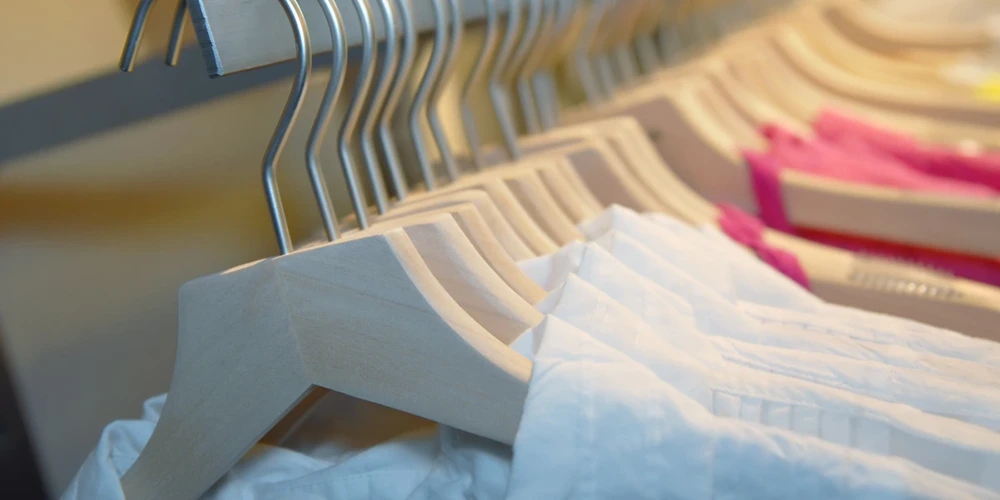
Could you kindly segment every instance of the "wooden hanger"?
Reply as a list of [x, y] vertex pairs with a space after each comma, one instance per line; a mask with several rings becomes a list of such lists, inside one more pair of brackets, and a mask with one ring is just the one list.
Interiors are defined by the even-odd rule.
[[[314, 387], [323, 387], [407, 412], [506, 443], [513, 442], [527, 392], [531, 362], [502, 343], [463, 309], [441, 284], [403, 228], [355, 235], [343, 241], [292, 252], [272, 170], [300, 106], [311, 59], [305, 21], [293, 0], [280, 2], [292, 24], [301, 66], [290, 98], [265, 158], [266, 192], [283, 256], [252, 263], [185, 284], [180, 290], [178, 354], [168, 400], [150, 440], [121, 481], [126, 498], [198, 498]], [[421, 332], [419, 342], [414, 342], [413, 331]]]

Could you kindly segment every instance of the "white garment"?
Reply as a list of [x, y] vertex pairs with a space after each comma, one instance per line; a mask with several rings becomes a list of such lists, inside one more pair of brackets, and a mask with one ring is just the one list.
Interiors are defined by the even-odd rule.
[[[976, 383], [996, 388], [1000, 387], [994, 368], [977, 363], [924, 352], [906, 347], [871, 340], [872, 333], [833, 321], [825, 322], [821, 316], [737, 301], [736, 305], [633, 239], [616, 230], [599, 237], [595, 243], [608, 251], [623, 265], [665, 289], [665, 296], [682, 311], [693, 311], [698, 330], [706, 334], [727, 337], [757, 344], [835, 355], [863, 361], [881, 362], [889, 365], [918, 370], [966, 383]], [[522, 269], [545, 288], [551, 290], [558, 286], [567, 274], [578, 268], [583, 254], [579, 250], [582, 246], [568, 246], [555, 254], [522, 263]], [[760, 279], [761, 287], [767, 287], [768, 280]]]
[[[539, 307], [542, 311], [581, 329], [603, 343], [625, 354], [653, 370], [662, 380], [696, 401], [717, 416], [736, 418], [782, 428], [873, 453], [900, 457], [947, 475], [994, 489], [1000, 488], [1000, 435], [979, 426], [922, 412], [906, 405], [890, 403], [844, 390], [774, 373], [746, 368], [722, 361], [718, 356], [693, 355], [675, 347], [664, 336], [674, 332], [657, 332], [636, 315], [607, 295], [575, 275], [570, 275], [563, 286], [552, 293]], [[515, 343], [537, 345], [539, 340], [528, 332], [529, 339]]]
[[[639, 242], [650, 252], [698, 281], [716, 297], [741, 305], [742, 311], [760, 319], [767, 316], [773, 319], [779, 308], [800, 313], [790, 323], [810, 330], [882, 344], [908, 347], [917, 352], [935, 354], [1000, 367], [1000, 344], [905, 319], [827, 304], [796, 285], [786, 277], [756, 259], [722, 234], [711, 230], [693, 233], [681, 223], [661, 214], [646, 218], [627, 208], [614, 205], [596, 218], [581, 225], [580, 230], [593, 241], [613, 229]], [[692, 301], [681, 290], [691, 287], [689, 283], [668, 285], [657, 277], [656, 282]], [[664, 220], [676, 221], [672, 230], [665, 227]], [[692, 241], [692, 234], [701, 234], [701, 240]], [[761, 305], [765, 313], [755, 313]]]
[[[719, 418], [657, 376], [671, 367], [645, 366], [552, 316], [532, 331], [538, 349], [531, 349], [535, 364], [522, 420], [513, 449], [445, 427], [436, 434], [392, 441], [361, 450], [316, 438], [342, 412], [364, 421], [384, 410], [344, 397], [315, 415], [291, 441], [301, 441], [296, 448], [256, 447], [233, 468], [207, 496], [214, 499], [403, 499], [676, 498], [680, 499], [753, 498], [1000, 498], [991, 492], [920, 467], [907, 461], [841, 446], [735, 418]], [[67, 499], [123, 499], [119, 479], [147, 441], [165, 399], [161, 396], [148, 402], [142, 420], [114, 422], [104, 432], [100, 442], [62, 498]], [[818, 413], [811, 418], [791, 413], [797, 424], [816, 425]], [[781, 414], [771, 409], [768, 418]]]
[[[711, 365], [714, 370], [726, 362], [821, 384], [890, 402], [905, 404], [923, 411], [958, 419], [994, 430], [1000, 430], [1000, 390], [912, 369], [888, 365], [877, 356], [879, 346], [864, 348], [851, 340], [811, 332], [770, 330], [748, 320], [738, 331], [720, 332], [711, 337], [698, 330], [690, 309], [675, 308], [669, 292], [651, 280], [635, 272], [598, 244], [575, 243], [550, 256], [523, 262], [523, 269], [549, 290], [567, 285], [577, 288], [572, 280], [580, 278], [633, 313], [671, 345]], [[804, 350], [772, 346], [775, 344], [802, 346]], [[656, 259], [652, 256], [645, 264], [654, 264]]]
[[[517, 435], [508, 498], [530, 500], [556, 498], [666, 498], [689, 499], [734, 498], [802, 499], [807, 498], [995, 498], [997, 494], [922, 468], [906, 460], [880, 456], [735, 418], [718, 418], [656, 374], [659, 367], [647, 367], [581, 331], [549, 317], [544, 328], [533, 332], [537, 343], [531, 389], [525, 405], [525, 415], [545, 412], [551, 420], [534, 419], [523, 422]], [[809, 425], [817, 422], [796, 413], [783, 413], [778, 406], [757, 414], [769, 420], [790, 419]], [[733, 400], [725, 394], [720, 400]]]

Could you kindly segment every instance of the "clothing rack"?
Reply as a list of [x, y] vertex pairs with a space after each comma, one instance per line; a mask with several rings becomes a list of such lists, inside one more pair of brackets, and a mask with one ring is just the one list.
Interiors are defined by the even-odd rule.
[[[211, 76], [217, 77], [295, 58], [295, 48], [292, 42], [292, 30], [280, 4], [271, 0], [188, 0], [195, 30]], [[354, 3], [349, 0], [335, 0], [345, 20], [345, 35], [349, 46], [360, 45], [362, 37], [361, 24], [356, 21], [358, 14]], [[414, 25], [418, 33], [431, 31], [434, 27], [433, 0], [413, 0]], [[326, 21], [318, 2], [299, 2], [310, 33], [327, 33]], [[486, 1], [460, 1], [465, 25], [485, 19]], [[313, 54], [332, 50], [332, 40], [327, 36], [312, 36]], [[373, 18], [375, 40], [385, 40], [385, 24], [380, 15]], [[507, 2], [495, 2], [499, 14], [505, 13], [509, 7]]]

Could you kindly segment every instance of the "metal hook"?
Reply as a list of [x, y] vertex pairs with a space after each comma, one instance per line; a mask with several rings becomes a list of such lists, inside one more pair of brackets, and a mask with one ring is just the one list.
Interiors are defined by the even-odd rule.
[[183, 40], [183, 36], [187, 21], [187, 0], [179, 0], [174, 13], [174, 17], [171, 29], [165, 61], [165, 65], [176, 67], [178, 63]]
[[398, 62], [396, 42], [397, 23], [392, 0], [379, 0], [386, 31], [386, 49], [381, 72], [372, 87], [370, 103], [361, 123], [361, 149], [368, 171], [378, 213], [383, 215], [388, 209], [388, 198], [378, 156], [376, 152], [373, 137], [375, 122], [381, 108], [392, 77]]
[[403, 37], [399, 63], [388, 93], [383, 111], [378, 124], [380, 144], [385, 155], [388, 168], [397, 200], [402, 201], [408, 196], [408, 190], [406, 180], [393, 135], [392, 126], [392, 120], [398, 104], [406, 88], [409, 74], [414, 62], [416, 53], [416, 37], [410, 0], [398, 0], [398, 5], [401, 16]]
[[[529, 18], [525, 32], [522, 36], [522, 50], [524, 54], [518, 64], [514, 65], [514, 80], [527, 134], [538, 134], [541, 130], [540, 120], [538, 117], [537, 104], [530, 85], [530, 76], [538, 61], [540, 55], [544, 53], [547, 40], [545, 30], [550, 27], [554, 16], [548, 0], [533, 0], [533, 7], [537, 4], [537, 8], [529, 9]], [[530, 19], [531, 11], [536, 13], [535, 19]]]
[[667, 2], [650, 1], [646, 4], [651, 6], [648, 25], [639, 34], [635, 39], [634, 46], [638, 59], [641, 71], [645, 74], [653, 73], [660, 65], [662, 58], [658, 51], [654, 37], [668, 4]]
[[415, 93], [409, 112], [410, 133], [413, 140], [417, 158], [427, 190], [433, 190], [436, 186], [432, 165], [427, 150], [427, 146], [424, 140], [420, 119], [427, 104], [428, 94], [438, 75], [444, 54], [447, 34], [445, 24], [444, 0], [433, 0], [435, 23], [435, 36], [430, 57], [424, 74]]
[[155, 0], [140, 0], [136, 8], [127, 36], [126, 41], [120, 61], [120, 69], [125, 72], [131, 72], [134, 68], [143, 33], [149, 13]]
[[334, 111], [334, 105], [341, 90], [346, 71], [347, 61], [347, 45], [343, 20], [334, 0], [318, 0], [326, 17], [332, 40], [332, 61], [330, 78], [325, 91], [313, 126], [308, 139], [306, 150], [306, 159], [307, 169], [326, 233], [329, 241], [333, 241], [338, 237], [337, 221], [334, 211], [332, 198], [329, 193], [319, 158], [321, 146]]
[[437, 77], [429, 93], [430, 97], [427, 108], [427, 119], [450, 181], [454, 182], [458, 177], [458, 166], [453, 155], [440, 118], [440, 101], [460, 47], [464, 29], [464, 20], [460, 6], [459, 0], [448, 0], [452, 31], [450, 43], [446, 47], [442, 63]]
[[367, 213], [367, 201], [359, 183], [357, 176], [356, 162], [350, 147], [364, 100], [366, 96], [375, 70], [374, 49], [374, 30], [372, 13], [367, 0], [353, 0], [361, 23], [362, 39], [362, 57], [353, 94], [349, 102], [338, 137], [338, 151], [347, 185], [359, 228], [364, 229], [368, 228]]
[[509, 97], [501, 79], [516, 42], [516, 35], [519, 28], [522, 7], [521, 0], [508, 0], [507, 26], [499, 49], [489, 74], [489, 92], [492, 105], [500, 127], [509, 157], [514, 160], [520, 159], [521, 153], [517, 140], [517, 134], [508, 111]]
[[[538, 0], [527, 0], [528, 8], [523, 30], [513, 54], [507, 63], [504, 81], [506, 95], [512, 95], [510, 85], [515, 84], [519, 68], [523, 67], [526, 59], [532, 47], [536, 43], [542, 16], [542, 2]], [[530, 91], [527, 96], [529, 103], [520, 102], [520, 106], [523, 110], [532, 106]], [[526, 113], [524, 119], [526, 124], [535, 118], [533, 114]], [[521, 101], [526, 97], [518, 93], [518, 100]], [[537, 128], [537, 120], [532, 124]], [[520, 89], [515, 88], [517, 93]]]
[[485, 28], [483, 45], [470, 73], [462, 88], [460, 100], [466, 139], [469, 146], [473, 162], [476, 168], [480, 170], [484, 167], [486, 161], [484, 157], [477, 127], [475, 123], [475, 116], [472, 110], [471, 97], [472, 88], [482, 77], [488, 61], [495, 51], [498, 31], [496, 0], [484, 0], [485, 8]]
[[604, 98], [604, 90], [598, 80], [590, 53], [596, 42], [597, 32], [601, 22], [603, 11], [605, 7], [603, 0], [594, 0], [592, 4], [574, 55], [574, 61], [578, 77], [584, 91], [588, 104], [596, 105]]
[[[620, 26], [612, 34], [612, 51], [620, 74], [619, 83], [627, 84], [635, 80], [639, 75], [638, 66], [631, 49], [631, 41], [635, 34], [635, 28], [642, 22], [638, 16], [641, 12], [637, 9], [636, 2], [619, 4], [618, 11], [613, 19], [613, 23]], [[637, 6], [642, 7], [641, 2]]]
[[305, 95], [307, 82], [311, 72], [311, 47], [305, 19], [296, 0], [279, 0], [292, 28], [295, 41], [298, 67], [289, 96], [264, 156], [262, 169], [265, 194], [272, 222], [277, 238], [280, 253], [284, 255], [292, 251], [292, 244], [277, 184], [276, 169], [278, 159], [287, 141], [289, 132], [297, 117]]
[[[537, 69], [532, 79], [532, 84], [539, 101], [539, 116], [542, 130], [549, 130], [558, 126], [560, 109], [559, 94], [554, 75], [551, 68], [544, 67]], [[565, 51], [567, 37], [570, 33], [574, 12], [573, 0], [556, 0], [556, 15], [555, 26], [552, 30], [550, 50], [554, 51], [558, 48]], [[574, 35], [579, 36], [578, 30]]]

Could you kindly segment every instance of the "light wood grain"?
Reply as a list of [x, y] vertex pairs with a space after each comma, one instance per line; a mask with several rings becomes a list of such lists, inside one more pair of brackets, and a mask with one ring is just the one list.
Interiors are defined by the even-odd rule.
[[527, 392], [531, 363], [496, 339], [461, 308], [434, 277], [405, 233], [399, 229], [377, 235], [316, 247], [237, 268], [188, 283], [180, 290], [180, 328], [177, 361], [168, 399], [149, 443], [121, 481], [127, 499], [196, 499], [220, 478], [258, 439], [316, 385], [407, 412], [506, 443], [512, 443]]

